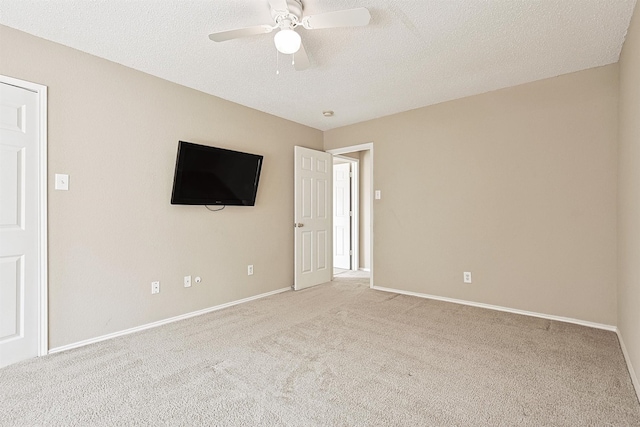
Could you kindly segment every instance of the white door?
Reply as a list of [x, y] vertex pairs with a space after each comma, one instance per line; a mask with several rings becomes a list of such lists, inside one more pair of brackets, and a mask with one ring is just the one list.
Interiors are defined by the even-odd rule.
[[38, 355], [39, 337], [39, 205], [39, 126], [38, 93], [0, 82], [0, 367], [8, 365]]
[[351, 269], [351, 181], [350, 177], [351, 167], [350, 163], [333, 164], [334, 189], [333, 198], [334, 203], [333, 218], [333, 228], [334, 250], [333, 252], [334, 268]]
[[298, 290], [330, 281], [332, 277], [332, 200], [331, 196], [332, 188], [332, 156], [327, 153], [297, 146], [294, 148], [295, 160], [295, 199], [294, 203], [295, 249], [295, 266], [294, 289]]

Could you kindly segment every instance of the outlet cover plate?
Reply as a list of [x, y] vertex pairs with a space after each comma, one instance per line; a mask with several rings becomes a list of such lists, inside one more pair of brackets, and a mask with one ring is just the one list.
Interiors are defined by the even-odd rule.
[[68, 191], [69, 189], [69, 175], [67, 174], [55, 174], [55, 190], [59, 190]]

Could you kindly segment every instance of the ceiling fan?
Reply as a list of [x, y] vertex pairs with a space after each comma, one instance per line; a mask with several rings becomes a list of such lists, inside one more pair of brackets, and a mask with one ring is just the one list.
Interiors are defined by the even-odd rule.
[[213, 42], [221, 42], [233, 39], [269, 33], [278, 30], [274, 37], [274, 42], [277, 50], [284, 54], [293, 54], [293, 63], [296, 70], [300, 71], [309, 68], [309, 60], [296, 28], [301, 26], [308, 30], [354, 26], [364, 26], [369, 23], [371, 16], [369, 10], [365, 8], [359, 8], [322, 13], [303, 17], [302, 11], [303, 7], [301, 0], [268, 0], [275, 25], [266, 24], [213, 33], [208, 36]]

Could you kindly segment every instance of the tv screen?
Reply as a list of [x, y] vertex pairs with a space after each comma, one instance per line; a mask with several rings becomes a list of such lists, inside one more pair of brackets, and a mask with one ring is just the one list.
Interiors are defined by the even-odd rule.
[[262, 164], [263, 156], [179, 141], [171, 204], [196, 205], [229, 205], [254, 206]]

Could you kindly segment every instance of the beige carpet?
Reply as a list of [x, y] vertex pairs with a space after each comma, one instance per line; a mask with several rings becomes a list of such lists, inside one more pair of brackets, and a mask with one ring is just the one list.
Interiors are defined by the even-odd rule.
[[186, 426], [198, 425], [269, 426], [640, 426], [640, 411], [615, 333], [574, 325], [370, 290], [361, 279], [346, 278], [303, 291], [286, 293], [135, 334], [0, 369], [0, 425], [116, 426], [121, 425]]
[[338, 269], [334, 268], [334, 277], [340, 278], [351, 278], [370, 279], [370, 272], [366, 271], [360, 270], [353, 271], [353, 270]]

